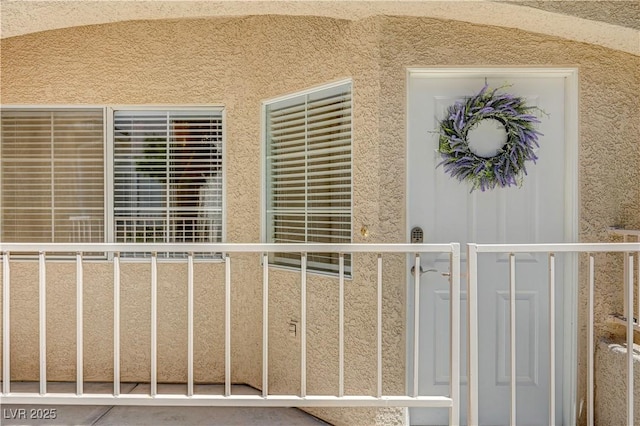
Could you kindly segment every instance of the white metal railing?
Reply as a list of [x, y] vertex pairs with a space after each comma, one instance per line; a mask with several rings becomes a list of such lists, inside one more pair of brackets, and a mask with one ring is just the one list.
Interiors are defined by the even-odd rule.
[[[588, 279], [588, 335], [587, 350], [588, 354], [587, 367], [587, 421], [590, 426], [594, 424], [594, 299], [595, 273], [595, 253], [621, 253], [624, 257], [623, 267], [625, 295], [625, 312], [633, 313], [634, 252], [640, 257], [640, 243], [603, 243], [539, 244], [467, 244], [468, 264], [468, 354], [468, 375], [469, 379], [468, 396], [468, 425], [478, 425], [478, 262], [478, 255], [485, 253], [509, 254], [509, 285], [510, 369], [510, 425], [516, 425], [516, 361], [515, 330], [516, 266], [515, 257], [516, 253], [544, 253], [548, 255], [549, 316], [549, 329], [550, 333], [549, 350], [550, 369], [549, 374], [549, 425], [555, 425], [555, 338], [554, 334], [555, 324], [555, 254], [560, 253], [586, 253], [589, 259], [587, 275]], [[633, 336], [634, 328], [637, 324], [632, 315], [626, 315], [627, 368], [626, 411], [627, 424], [633, 424], [634, 419], [633, 354]], [[637, 263], [637, 273], [640, 278], [640, 258]]]
[[[155, 405], [173, 405], [307, 407], [330, 406], [355, 407], [373, 407], [392, 406], [449, 408], [451, 425], [459, 424], [460, 348], [460, 248], [458, 243], [444, 244], [168, 244], [39, 244], [6, 243], [1, 245], [3, 276], [3, 368], [2, 401], [7, 404]], [[406, 395], [387, 395], [383, 394], [382, 335], [383, 314], [382, 279], [383, 254], [413, 254], [417, 270], [420, 266], [420, 253], [449, 253], [451, 263], [450, 332], [451, 355], [449, 396], [421, 396], [418, 391], [418, 369], [417, 360], [413, 373], [413, 390]], [[344, 389], [344, 315], [345, 255], [355, 253], [377, 254], [377, 345], [377, 379], [375, 395], [346, 395]], [[288, 252], [301, 254], [301, 314], [300, 395], [274, 395], [269, 392], [269, 320], [269, 274], [268, 255], [275, 252]], [[339, 286], [339, 379], [337, 395], [310, 395], [307, 391], [307, 290], [307, 253], [319, 253], [330, 252], [339, 254], [338, 282]], [[234, 254], [255, 253], [261, 255], [263, 274], [262, 312], [263, 316], [262, 395], [237, 395], [231, 393], [231, 264]], [[194, 393], [193, 353], [194, 334], [194, 253], [223, 253], [225, 276], [224, 367], [225, 375], [224, 393], [220, 395], [204, 395]], [[121, 261], [126, 262], [119, 254], [130, 252], [150, 252], [151, 280], [151, 325], [150, 390], [148, 394], [121, 394], [120, 387], [120, 298]], [[113, 390], [112, 394], [90, 394], [83, 391], [83, 380], [83, 253], [107, 253], [114, 270], [114, 336], [113, 343], [114, 367]], [[158, 394], [157, 367], [157, 330], [158, 277], [157, 270], [159, 253], [186, 253], [186, 259], [172, 260], [187, 263], [187, 318], [187, 394]], [[76, 252], [76, 304], [77, 362], [76, 393], [47, 393], [47, 338], [46, 321], [47, 255]], [[39, 328], [40, 372], [38, 393], [20, 393], [11, 391], [10, 275], [11, 253], [37, 253], [39, 274]], [[415, 302], [414, 359], [419, 360], [419, 274], [415, 275]]]
[[[636, 331], [640, 331], [640, 279], [638, 279], [637, 288], [637, 304], [634, 310], [629, 308], [633, 306], [633, 302], [629, 303], [628, 299], [629, 289], [626, 287], [629, 280], [626, 274], [629, 269], [626, 263], [628, 260], [626, 256], [624, 259], [625, 264], [624, 269], [625, 271], [623, 297], [624, 302], [623, 306], [622, 315], [617, 315], [620, 313], [613, 313], [612, 317], [615, 322], [626, 322], [630, 316], [634, 319]], [[640, 230], [633, 230], [617, 228], [610, 228], [609, 233], [614, 236], [621, 237], [623, 242], [640, 242]], [[640, 270], [640, 260], [638, 263], [639, 272]], [[640, 271], [638, 275], [640, 278]]]

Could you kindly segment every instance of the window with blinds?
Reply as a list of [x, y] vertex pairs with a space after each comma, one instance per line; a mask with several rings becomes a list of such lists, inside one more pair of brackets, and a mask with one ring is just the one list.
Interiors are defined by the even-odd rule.
[[17, 109], [5, 108], [1, 111], [0, 171], [1, 202], [0, 213], [1, 242], [104, 242], [104, 109]]
[[[352, 186], [352, 135], [351, 82], [300, 94], [266, 104], [266, 200], [267, 240], [272, 243], [324, 243], [343, 244], [351, 242]], [[338, 272], [338, 255], [327, 253], [308, 253], [308, 270], [333, 273]], [[300, 267], [300, 254], [276, 253], [269, 258], [272, 264], [294, 267]], [[345, 271], [349, 276], [351, 269], [351, 256], [345, 256]]]
[[223, 155], [222, 112], [218, 110], [144, 110], [115, 110], [114, 115], [114, 231], [116, 242], [184, 242], [207, 243], [222, 242], [223, 179], [222, 168]]

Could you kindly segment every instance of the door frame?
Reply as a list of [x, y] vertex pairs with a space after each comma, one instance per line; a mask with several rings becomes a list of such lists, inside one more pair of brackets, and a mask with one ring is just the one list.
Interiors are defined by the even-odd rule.
[[[421, 76], [429, 78], [466, 77], [498, 77], [502, 78], [517, 77], [555, 78], [560, 77], [565, 78], [565, 116], [564, 129], [565, 151], [565, 180], [564, 184], [565, 194], [564, 242], [578, 242], [579, 234], [578, 147], [579, 123], [579, 81], [577, 68], [557, 67], [407, 67], [405, 81], [405, 159], [409, 157], [409, 113], [410, 79], [415, 76]], [[564, 330], [565, 342], [569, 342], [569, 347], [564, 347], [563, 360], [564, 369], [563, 376], [563, 423], [575, 425], [577, 417], [577, 373], [578, 359], [577, 355], [578, 341], [577, 331], [578, 275], [578, 263], [576, 254], [570, 254], [567, 258], [567, 266], [565, 270], [564, 282], [569, 283], [564, 290], [564, 312], [570, 313], [564, 320]], [[409, 163], [405, 160], [405, 234], [408, 238], [410, 233], [408, 217], [409, 213]], [[406, 365], [411, 365], [413, 355], [408, 349], [408, 342], [413, 333], [413, 324], [407, 314], [406, 325]], [[407, 273], [406, 299], [408, 308], [411, 295], [409, 291], [411, 276]], [[410, 379], [407, 368], [405, 383], [408, 389]]]

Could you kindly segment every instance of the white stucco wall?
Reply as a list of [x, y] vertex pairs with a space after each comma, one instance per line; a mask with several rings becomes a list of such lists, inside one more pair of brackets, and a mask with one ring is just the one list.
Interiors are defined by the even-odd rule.
[[[373, 17], [360, 20], [283, 16], [253, 16], [249, 17], [136, 21], [62, 29], [2, 39], [0, 67], [3, 104], [223, 104], [226, 110], [227, 242], [260, 242], [261, 177], [260, 101], [348, 77], [353, 78], [354, 106], [354, 185], [353, 242], [405, 242], [405, 69], [410, 66], [576, 66], [580, 73], [580, 240], [609, 241], [606, 229], [615, 223], [640, 228], [640, 102], [640, 57], [621, 51], [518, 30], [421, 17]], [[354, 262], [354, 279], [346, 285], [346, 393], [373, 393], [375, 384], [375, 259], [358, 255]], [[232, 326], [233, 380], [261, 387], [261, 271], [258, 256], [245, 255], [233, 258]], [[333, 393], [337, 391], [337, 313], [337, 279], [311, 275], [308, 282], [308, 392]], [[299, 274], [272, 268], [270, 312], [270, 390], [279, 394], [299, 391], [299, 340], [289, 334], [289, 320], [300, 315]], [[222, 265], [199, 266], [196, 285], [197, 363], [196, 379], [204, 381], [222, 381], [223, 330]], [[52, 262], [48, 268], [48, 315], [50, 379], [73, 380], [75, 347], [73, 266]], [[110, 265], [98, 262], [87, 266], [85, 274], [87, 380], [111, 379], [112, 297]], [[175, 302], [185, 298], [184, 267], [164, 264], [160, 283], [159, 380], [183, 381], [186, 373], [186, 305]], [[34, 264], [18, 263], [12, 270], [12, 369], [15, 380], [37, 378], [37, 274]], [[123, 330], [123, 373], [133, 381], [148, 378], [148, 266], [137, 264], [123, 268], [124, 323]], [[385, 261], [383, 354], [385, 392], [404, 392], [405, 342], [405, 270], [402, 256]], [[597, 304], [598, 335], [616, 334], [605, 325], [605, 317], [622, 303], [613, 262], [598, 269]], [[361, 409], [315, 409], [310, 412], [339, 425], [386, 423], [401, 419], [399, 412]], [[585, 278], [580, 279], [580, 347], [585, 347]], [[584, 395], [584, 353], [580, 354], [580, 396]], [[365, 239], [358, 230], [366, 224], [370, 234]]]

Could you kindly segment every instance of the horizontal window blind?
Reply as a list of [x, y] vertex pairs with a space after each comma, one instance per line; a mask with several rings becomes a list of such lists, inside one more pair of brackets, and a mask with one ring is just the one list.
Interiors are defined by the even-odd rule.
[[102, 109], [58, 109], [42, 110], [20, 109], [3, 109], [1, 113], [1, 216], [1, 240], [7, 242], [104, 242], [104, 114]]
[[[352, 175], [351, 156], [352, 152], [351, 115], [351, 84], [349, 83], [267, 104], [266, 113], [267, 224], [269, 242], [282, 243], [327, 243], [342, 244], [351, 242]], [[309, 269], [324, 272], [338, 272], [338, 258], [335, 254], [315, 253], [308, 255]], [[300, 255], [279, 253], [272, 256], [271, 262], [278, 265], [298, 267], [300, 263]], [[349, 274], [351, 259], [349, 255], [345, 259], [346, 270]]]
[[119, 110], [114, 112], [114, 202], [115, 242], [220, 242], [222, 238], [223, 179], [222, 170], [222, 115], [220, 111], [203, 110], [185, 111], [159, 111]]

